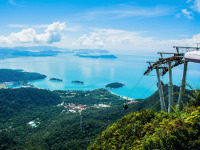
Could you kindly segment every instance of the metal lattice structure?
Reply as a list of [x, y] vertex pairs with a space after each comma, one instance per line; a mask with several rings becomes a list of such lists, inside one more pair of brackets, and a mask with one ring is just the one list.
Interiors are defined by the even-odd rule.
[[[159, 52], [157, 53], [161, 55], [161, 59], [160, 57], [156, 62], [146, 62], [149, 63], [149, 66], [145, 72], [144, 75], [149, 75], [149, 73], [155, 69], [162, 69], [161, 76], [165, 75], [169, 70], [168, 67], [163, 67], [162, 65], [168, 66], [167, 65], [169, 61], [173, 63], [171, 67], [173, 68], [179, 65], [184, 63], [183, 57], [184, 59], [184, 53], [178, 54], [180, 53], [167, 53]], [[166, 58], [163, 58], [164, 53], [165, 54], [170, 54], [174, 55]]]
[[[158, 52], [159, 55], [160, 53], [160, 57], [157, 61], [153, 62], [147, 62], [149, 65], [147, 69], [144, 73], [144, 75], [148, 75], [154, 70], [156, 70], [158, 82], [158, 88], [160, 97], [161, 109], [161, 110], [166, 111], [165, 102], [164, 100], [163, 89], [160, 78], [160, 76], [164, 76], [168, 71], [169, 73], [168, 93], [169, 101], [168, 112], [170, 113], [172, 112], [172, 108], [169, 106], [173, 106], [173, 93], [172, 74], [172, 68], [173, 68], [182, 64], [184, 64], [183, 74], [182, 81], [180, 88], [180, 92], [178, 101], [179, 107], [180, 111], [181, 110], [183, 106], [182, 105], [183, 97], [185, 90], [186, 77], [187, 67], [187, 61], [184, 60], [184, 55], [186, 52], [195, 51], [199, 51], [200, 49], [199, 47], [188, 47], [178, 46], [174, 46], [172, 47], [176, 49], [176, 53]], [[170, 57], [163, 57], [167, 55], [170, 55]]]

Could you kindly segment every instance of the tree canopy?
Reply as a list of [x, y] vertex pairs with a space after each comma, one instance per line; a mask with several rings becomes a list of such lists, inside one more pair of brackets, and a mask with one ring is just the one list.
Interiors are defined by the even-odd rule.
[[33, 80], [43, 79], [46, 78], [46, 75], [43, 75], [38, 73], [28, 72], [24, 72], [23, 70], [19, 70], [18, 68], [18, 70], [6, 69], [0, 69], [0, 83], [3, 82], [18, 82], [22, 81], [25, 82]]

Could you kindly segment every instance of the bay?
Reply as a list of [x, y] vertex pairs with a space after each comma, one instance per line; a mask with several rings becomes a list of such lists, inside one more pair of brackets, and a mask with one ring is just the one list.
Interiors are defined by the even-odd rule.
[[[43, 88], [53, 90], [92, 90], [100, 88], [105, 88], [106, 85], [113, 82], [119, 82], [125, 84], [125, 86], [121, 88], [117, 89], [110, 89], [111, 92], [118, 95], [127, 97], [135, 99], [140, 99], [145, 98], [149, 96], [157, 90], [157, 77], [155, 76], [155, 72], [153, 72], [148, 76], [142, 76], [148, 66], [147, 61], [153, 61], [157, 60], [158, 55], [150, 54], [116, 54], [117, 59], [87, 58], [75, 56], [72, 54], [67, 54], [63, 53], [53, 57], [24, 57], [12, 58], [1, 60], [1, 68], [18, 69], [22, 69], [29, 72], [35, 72], [47, 75], [47, 78], [43, 80], [38, 80], [30, 83], [39, 88]], [[200, 85], [200, 64], [189, 63], [188, 67], [187, 78], [187, 83], [196, 88]], [[179, 86], [182, 78], [183, 64], [171, 70], [173, 71], [173, 83]], [[51, 77], [62, 79], [64, 81], [62, 82], [49, 81]], [[82, 85], [78, 85], [71, 82], [75, 80], [83, 81], [85, 83]], [[166, 85], [168, 82], [168, 73], [165, 76], [161, 78]]]

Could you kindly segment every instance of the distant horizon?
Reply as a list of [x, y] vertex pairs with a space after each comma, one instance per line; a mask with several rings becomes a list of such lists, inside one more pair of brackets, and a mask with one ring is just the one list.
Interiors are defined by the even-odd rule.
[[165, 1], [158, 1], [154, 0], [150, 1], [146, 0], [117, 0], [113, 1], [109, 0], [94, 1], [88, 0], [65, 1], [61, 0], [59, 1], [53, 0], [49, 1], [39, 0], [31, 0], [27, 1], [23, 0], [1, 0], [0, 11], [0, 17], [2, 18], [0, 26], [0, 47], [31, 46], [54, 46], [63, 48], [78, 49], [105, 49], [111, 51], [130, 51], [130, 53], [134, 53], [134, 51], [141, 51], [145, 53], [163, 50], [168, 50], [173, 51], [172, 46], [196, 46], [200, 41], [199, 21], [200, 13], [200, 0], [191, 0], [175, 1], [171, 0]]
[[[155, 51], [157, 50], [153, 51], [149, 51], [133, 50], [135, 51], [127, 50], [109, 50], [104, 48], [100, 49], [102, 48], [79, 48], [81, 49], [75, 48], [70, 48], [64, 47], [66, 48], [55, 46], [51, 46], [42, 45], [38, 46], [20, 46], [4, 47], [0, 47], [0, 49], [7, 48], [11, 49], [14, 48], [14, 49], [19, 48], [40, 48], [37, 50], [48, 50], [45, 48], [54, 48], [50, 50], [73, 50], [71, 51], [76, 50], [105, 50], [110, 52], [108, 53], [114, 54], [118, 54], [122, 55], [120, 54], [129, 55], [138, 55], [136, 54], [140, 55], [144, 54], [148, 55], [152, 54], [150, 55], [157, 55], [157, 52], [162, 52], [162, 49]], [[166, 53], [166, 51], [168, 52], [174, 52], [172, 51], [176, 52], [176, 51], [173, 47], [172, 45], [172, 48], [167, 51], [168, 50], [165, 50]], [[44, 48], [46, 49], [41, 49]]]

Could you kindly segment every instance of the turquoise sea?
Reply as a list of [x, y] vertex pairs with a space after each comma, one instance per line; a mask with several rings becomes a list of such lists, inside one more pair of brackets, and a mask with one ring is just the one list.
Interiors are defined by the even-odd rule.
[[[112, 82], [120, 82], [125, 84], [123, 88], [109, 90], [112, 92], [119, 95], [128, 97], [136, 99], [144, 98], [149, 96], [157, 90], [157, 77], [155, 76], [155, 72], [152, 72], [150, 76], [142, 76], [148, 66], [147, 61], [155, 61], [157, 58], [157, 54], [131, 54], [127, 55], [123, 54], [116, 54], [117, 59], [87, 58], [82, 58], [77, 56], [73, 56], [73, 54], [68, 54], [64, 53], [53, 57], [26, 57], [12, 58], [1, 60], [0, 63], [1, 68], [18, 69], [22, 69], [29, 72], [36, 72], [47, 75], [47, 79], [32, 82], [30, 83], [39, 88], [43, 88], [53, 90], [91, 90], [101, 88], [105, 88], [106, 85]], [[188, 67], [187, 78], [187, 82], [195, 88], [200, 86], [200, 64], [189, 63]], [[182, 76], [183, 64], [173, 69], [173, 83], [176, 85], [180, 85]], [[48, 79], [53, 77], [63, 79], [63, 82], [53, 82]], [[84, 85], [77, 85], [70, 82], [74, 80], [84, 81]], [[168, 74], [166, 74], [162, 79], [165, 84], [168, 83]]]

